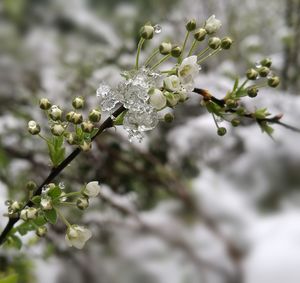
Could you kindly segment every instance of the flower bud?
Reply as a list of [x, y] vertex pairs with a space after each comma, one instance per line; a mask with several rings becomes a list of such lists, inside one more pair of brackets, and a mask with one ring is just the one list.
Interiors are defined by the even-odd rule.
[[181, 54], [182, 52], [182, 48], [180, 46], [176, 45], [172, 47], [171, 53], [172, 57], [178, 58]]
[[205, 23], [205, 27], [204, 27], [208, 34], [211, 34], [216, 32], [220, 29], [221, 25], [222, 25], [220, 20], [216, 19], [215, 15], [213, 15], [209, 17]]
[[272, 62], [270, 58], [266, 58], [260, 61], [260, 63], [261, 65], [266, 67], [270, 68], [272, 64]]
[[232, 99], [227, 99], [226, 102], [226, 106], [229, 108], [236, 108], [238, 106], [238, 102], [236, 100]]
[[71, 145], [72, 145], [76, 144], [76, 135], [73, 133], [67, 133], [66, 136], [66, 141]]
[[171, 113], [167, 113], [166, 115], [165, 113], [164, 120], [166, 123], [171, 123], [174, 119], [174, 115]]
[[143, 26], [140, 31], [140, 36], [145, 39], [148, 40], [153, 38], [154, 32], [154, 28], [153, 26], [148, 24], [147, 26], [147, 24]]
[[72, 122], [73, 115], [76, 114], [74, 111], [71, 111], [66, 114], [66, 119], [68, 122]]
[[93, 123], [89, 121], [86, 121], [81, 124], [81, 128], [83, 131], [83, 132], [87, 133], [91, 133], [93, 131], [94, 127]]
[[85, 188], [83, 192], [84, 195], [88, 197], [95, 197], [100, 193], [101, 187], [102, 186], [100, 186], [98, 181], [92, 181], [88, 183]]
[[177, 96], [173, 93], [169, 92], [166, 92], [164, 93], [167, 100], [167, 104], [169, 107], [173, 107], [177, 105], [179, 101], [179, 96]]
[[180, 91], [178, 92], [180, 99], [179, 97], [179, 102], [183, 102], [182, 103], [186, 101], [188, 98], [186, 91]]
[[166, 55], [170, 53], [172, 49], [172, 44], [169, 42], [162, 42], [159, 47], [159, 51], [162, 55]]
[[72, 102], [72, 106], [76, 109], [80, 109], [84, 107], [84, 98], [80, 96], [81, 97], [75, 97]]
[[71, 118], [71, 121], [72, 123], [78, 125], [76, 124], [81, 124], [83, 120], [83, 117], [81, 113], [74, 113]]
[[280, 78], [277, 76], [273, 76], [269, 78], [268, 79], [268, 85], [271, 87], [276, 88], [280, 83]]
[[166, 105], [167, 101], [164, 95], [163, 96], [163, 92], [156, 88], [155, 89], [151, 89], [149, 92], [149, 99], [150, 105], [154, 107], [155, 109], [159, 110], [163, 109]]
[[85, 151], [89, 151], [92, 147], [92, 143], [91, 142], [83, 141], [83, 142], [80, 146], [81, 150], [87, 152]]
[[96, 123], [100, 121], [101, 117], [101, 113], [100, 111], [96, 109], [92, 109], [89, 113], [89, 116], [88, 117], [90, 121]]
[[51, 133], [55, 136], [60, 136], [64, 133], [65, 129], [61, 124], [55, 124], [51, 126]]
[[221, 48], [224, 49], [230, 49], [231, 46], [233, 42], [231, 38], [227, 37], [226, 37], [222, 39], [221, 42]]
[[186, 24], [186, 26], [185, 26], [187, 31], [192, 31], [196, 29], [196, 20], [194, 19], [189, 20]]
[[86, 210], [84, 209], [88, 208], [89, 204], [89, 199], [86, 197], [81, 197], [77, 199], [76, 203], [77, 207], [81, 210]]
[[231, 123], [233, 127], [236, 127], [240, 125], [240, 120], [236, 118], [235, 118], [231, 120]]
[[47, 231], [47, 227], [45, 226], [40, 226], [42, 227], [38, 227], [36, 231], [36, 235], [39, 237], [44, 237], [46, 235]]
[[40, 204], [43, 210], [51, 210], [53, 207], [51, 200], [51, 198], [46, 196], [47, 197], [42, 197]]
[[250, 87], [248, 87], [247, 90], [247, 95], [252, 98], [256, 97], [258, 93], [258, 88], [254, 86]]
[[17, 201], [13, 201], [9, 207], [12, 211], [13, 213], [17, 212], [22, 208], [22, 204], [21, 203]]
[[176, 75], [172, 75], [167, 77], [166, 77], [163, 82], [164, 88], [172, 92], [176, 92], [180, 90], [180, 80]]
[[51, 119], [55, 121], [60, 120], [61, 120], [62, 114], [62, 110], [56, 105], [52, 105], [49, 110], [49, 115]]
[[25, 221], [33, 219], [36, 219], [38, 210], [37, 209], [33, 207], [28, 207], [30, 208], [26, 208], [22, 210], [20, 214], [20, 218]]
[[36, 122], [32, 120], [28, 122], [28, 128], [27, 126], [28, 131], [31, 135], [35, 135], [39, 134], [41, 129], [40, 128], [39, 124]]
[[222, 127], [219, 127], [217, 131], [217, 134], [220, 136], [224, 136], [227, 132], [226, 128]]
[[213, 49], [215, 50], [219, 48], [221, 44], [221, 39], [217, 37], [211, 37], [208, 42], [208, 46]]
[[256, 80], [258, 76], [258, 72], [254, 69], [252, 68], [248, 70], [247, 69], [246, 75], [249, 80]]
[[207, 33], [205, 29], [203, 28], [199, 28], [195, 30], [194, 37], [197, 41], [202, 41], [204, 40]]
[[39, 106], [42, 110], [46, 110], [50, 109], [51, 105], [50, 101], [46, 98], [41, 98], [39, 101]]
[[259, 75], [262, 77], [265, 77], [269, 74], [270, 70], [268, 67], [261, 67], [260, 69], [259, 67], [258, 73], [259, 71]]
[[27, 181], [26, 188], [27, 190], [32, 191], [36, 190], [37, 188], [37, 186], [35, 182], [31, 181], [29, 181], [28, 183]]

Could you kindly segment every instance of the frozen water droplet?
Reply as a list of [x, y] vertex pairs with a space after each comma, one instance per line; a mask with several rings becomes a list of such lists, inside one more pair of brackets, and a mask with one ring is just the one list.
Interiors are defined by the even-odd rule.
[[65, 186], [64, 182], [60, 182], [58, 186], [59, 186], [59, 188], [63, 190], [64, 188], [65, 190]]
[[96, 92], [96, 96], [99, 97], [103, 98], [107, 96], [111, 90], [110, 86], [109, 86], [105, 84], [100, 84], [99, 87]]
[[256, 62], [255, 65], [256, 68], [261, 68], [262, 66], [260, 62]]
[[154, 26], [154, 32], [157, 34], [161, 33], [162, 29], [160, 25], [159, 26], [158, 24]]

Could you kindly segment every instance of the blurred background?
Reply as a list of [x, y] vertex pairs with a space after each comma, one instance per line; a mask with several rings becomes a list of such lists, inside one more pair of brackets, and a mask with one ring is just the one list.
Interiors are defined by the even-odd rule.
[[[77, 211], [68, 211], [71, 222], [87, 225], [93, 232], [93, 237], [82, 250], [68, 249], [64, 240], [65, 228], [61, 222], [50, 228], [47, 237], [37, 242], [33, 235], [25, 237], [21, 251], [0, 249], [0, 277], [12, 273], [19, 273], [19, 283], [78, 283], [82, 282], [99, 283], [166, 283], [267, 283], [300, 283], [300, 173], [300, 136], [288, 130], [275, 126], [274, 142], [255, 125], [250, 123], [234, 129], [228, 128], [228, 134], [223, 137], [217, 136], [213, 121], [201, 108], [199, 98], [193, 96], [188, 102], [174, 110], [175, 122], [167, 125], [162, 123], [141, 143], [129, 143], [126, 134], [121, 129], [108, 131], [98, 140], [92, 151], [79, 157], [57, 181], [63, 181], [67, 190], [76, 190], [84, 182], [99, 180], [103, 185], [103, 198], [95, 200], [84, 214]], [[226, 0], [153, 0], [149, 1], [93, 0], [1, 0], [0, 5], [0, 209], [1, 215], [7, 210], [3, 202], [7, 199], [21, 199], [26, 196], [25, 183], [31, 179], [39, 183], [47, 176], [50, 169], [45, 143], [29, 135], [26, 130], [27, 121], [34, 118], [42, 124], [47, 122], [36, 106], [39, 98], [46, 97], [69, 110], [72, 97], [79, 95], [86, 96], [89, 105], [97, 105], [95, 91], [102, 80], [114, 84], [121, 79], [120, 72], [133, 67], [140, 26], [148, 21], [162, 26], [162, 31], [153, 41], [153, 45], [170, 38], [176, 42], [184, 37], [186, 19], [195, 18], [199, 24], [214, 13], [223, 23], [221, 35], [229, 35], [235, 40], [231, 50], [220, 54], [203, 65], [197, 83], [199, 87], [209, 89], [215, 96], [221, 96], [231, 89], [236, 75], [241, 75], [258, 60], [267, 56], [272, 58], [275, 71], [282, 76], [281, 90], [263, 90], [256, 99], [247, 101], [249, 109], [254, 109], [254, 105], [267, 107], [273, 114], [284, 113], [283, 121], [299, 127], [300, 111], [299, 91], [300, 87], [300, 0]], [[4, 227], [7, 218], [0, 217], [0, 228]], [[142, 56], [148, 55], [152, 48], [146, 48]]]

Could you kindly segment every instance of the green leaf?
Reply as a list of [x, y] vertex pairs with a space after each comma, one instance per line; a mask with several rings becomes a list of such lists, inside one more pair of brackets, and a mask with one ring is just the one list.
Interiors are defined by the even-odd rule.
[[52, 188], [48, 191], [47, 195], [48, 194], [49, 197], [50, 195], [51, 199], [52, 199], [56, 198], [60, 196], [62, 191], [61, 190], [58, 186], [56, 186]]
[[59, 136], [61, 137], [53, 137], [53, 139], [52, 140], [48, 142], [48, 146], [49, 154], [51, 160], [54, 167], [56, 167], [64, 160], [65, 156], [65, 149], [63, 146], [63, 136]]
[[25, 222], [20, 225], [16, 227], [16, 229], [22, 236], [26, 234], [30, 231], [35, 230], [35, 229], [30, 222]]
[[57, 220], [57, 214], [55, 209], [50, 209], [52, 210], [46, 210], [44, 211], [45, 217], [51, 224], [55, 224]]
[[42, 226], [46, 224], [47, 222], [47, 221], [44, 216], [39, 216], [39, 217], [33, 220], [32, 220], [35, 225], [38, 226]]
[[18, 279], [18, 275], [16, 274], [10, 274], [12, 275], [8, 275], [7, 277], [0, 279], [0, 283], [17, 283]]
[[128, 111], [126, 111], [128, 110], [124, 111], [116, 117], [113, 123], [114, 126], [120, 125], [124, 125], [123, 124], [124, 117]]
[[34, 196], [31, 200], [35, 205], [39, 205], [41, 201], [41, 196]]
[[232, 92], [235, 92], [237, 90], [239, 83], [239, 79], [238, 76], [235, 80]]
[[22, 242], [20, 238], [19, 237], [15, 235], [11, 235], [10, 237], [11, 241], [10, 242], [10, 246], [15, 248], [19, 250], [20, 250], [22, 246]]

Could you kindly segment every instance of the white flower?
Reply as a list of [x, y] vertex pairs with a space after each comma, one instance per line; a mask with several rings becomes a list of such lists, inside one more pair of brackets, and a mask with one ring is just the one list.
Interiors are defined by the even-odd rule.
[[82, 226], [76, 225], [72, 225], [72, 226], [68, 228], [65, 238], [66, 242], [67, 242], [68, 246], [72, 247], [73, 246], [78, 249], [82, 249], [85, 244], [85, 242], [89, 240], [90, 239], [92, 235], [91, 231], [86, 228]]
[[180, 89], [180, 82], [179, 78], [175, 75], [172, 75], [164, 79], [164, 87], [168, 90], [174, 92], [179, 91]]
[[98, 181], [91, 181], [93, 182], [89, 182], [86, 186], [84, 190], [84, 194], [88, 196], [89, 197], [96, 197], [99, 193], [101, 188], [99, 184], [98, 185]]
[[37, 215], [37, 209], [33, 207], [28, 207], [30, 208], [26, 208], [22, 210], [20, 214], [20, 218], [25, 221], [29, 220], [30, 219], [35, 219]]
[[179, 79], [183, 87], [186, 91], [192, 91], [194, 87], [194, 78], [198, 75], [200, 66], [197, 63], [197, 56], [191, 56], [184, 59], [179, 67], [178, 72]]
[[210, 16], [208, 19], [207, 19], [205, 23], [205, 27], [204, 27], [208, 34], [210, 34], [214, 33], [220, 29], [221, 25], [222, 25], [220, 20], [216, 19], [215, 15]]
[[158, 89], [152, 89], [149, 93], [150, 97], [149, 99], [150, 105], [154, 107], [155, 109], [160, 110], [166, 106], [166, 102], [167, 102], [166, 98], [163, 94], [163, 92]]
[[51, 198], [49, 197], [43, 197], [41, 200], [40, 204], [43, 210], [51, 210], [53, 207], [51, 202]]

